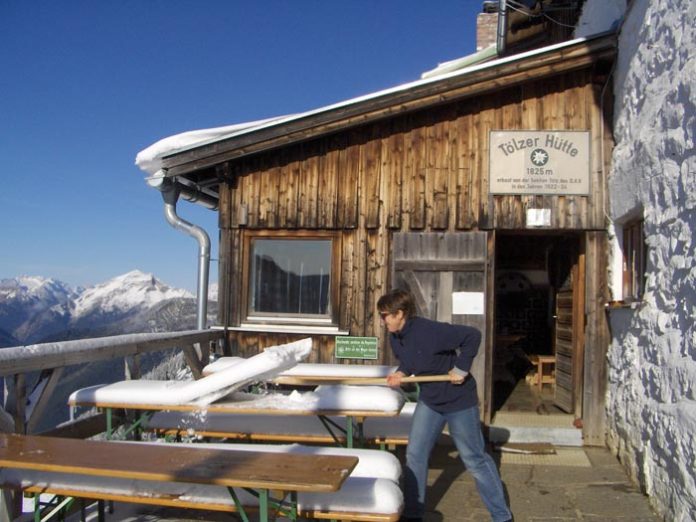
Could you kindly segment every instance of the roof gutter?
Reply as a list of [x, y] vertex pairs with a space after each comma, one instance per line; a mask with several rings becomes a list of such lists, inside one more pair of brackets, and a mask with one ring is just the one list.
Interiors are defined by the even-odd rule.
[[197, 330], [204, 330], [207, 326], [207, 314], [210, 256], [211, 245], [209, 237], [204, 229], [185, 220], [178, 216], [176, 212], [176, 204], [180, 196], [189, 201], [196, 202], [213, 209], [217, 209], [217, 201], [214, 202], [214, 207], [209, 206], [213, 203], [210, 196], [172, 179], [162, 177], [156, 185], [149, 183], [161, 192], [164, 203], [164, 212], [167, 222], [174, 228], [191, 236], [197, 240], [199, 246], [197, 292]]

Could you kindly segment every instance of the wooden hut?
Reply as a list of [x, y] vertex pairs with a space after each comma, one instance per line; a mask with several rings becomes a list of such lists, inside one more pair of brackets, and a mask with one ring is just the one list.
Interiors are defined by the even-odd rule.
[[[231, 351], [245, 356], [265, 347], [311, 335], [316, 343], [312, 362], [338, 362], [338, 356], [353, 353], [350, 362], [393, 362], [375, 304], [380, 295], [392, 287], [407, 287], [416, 295], [420, 314], [435, 319], [475, 325], [485, 334], [475, 368], [486, 422], [490, 420], [495, 401], [496, 363], [512, 343], [519, 342], [527, 353], [554, 356], [557, 404], [583, 423], [585, 444], [603, 444], [605, 360], [608, 338], [604, 309], [607, 300], [606, 175], [611, 148], [609, 71], [615, 54], [615, 36], [605, 35], [597, 38], [573, 40], [469, 67], [296, 116], [250, 127], [225, 137], [172, 153], [162, 159], [164, 174], [219, 197], [220, 262], [219, 267], [219, 327], [225, 328]], [[376, 338], [376, 352], [370, 350], [370, 338]], [[360, 349], [351, 353], [349, 339]]]

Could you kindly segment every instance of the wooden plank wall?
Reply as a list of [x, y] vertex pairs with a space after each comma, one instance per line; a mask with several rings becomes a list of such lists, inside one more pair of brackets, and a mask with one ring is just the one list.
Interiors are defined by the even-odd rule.
[[[397, 117], [282, 149], [235, 161], [225, 166], [234, 181], [221, 185], [220, 225], [221, 231], [221, 320], [226, 326], [240, 323], [241, 243], [244, 229], [343, 230], [340, 284], [340, 327], [355, 335], [380, 335], [379, 319], [374, 310], [377, 298], [389, 288], [388, 273], [391, 232], [401, 231], [454, 231], [485, 229], [525, 229], [526, 208], [551, 208], [551, 228], [571, 230], [604, 229], [604, 182], [599, 160], [602, 135], [596, 87], [592, 83], [592, 72], [588, 69], [499, 91], [495, 93]], [[488, 194], [489, 131], [498, 129], [561, 130], [590, 130], [592, 147], [591, 196], [492, 196]], [[254, 335], [233, 334], [241, 354], [248, 348], [281, 342], [282, 335], [272, 339]], [[333, 338], [322, 339], [321, 362], [332, 362]]]

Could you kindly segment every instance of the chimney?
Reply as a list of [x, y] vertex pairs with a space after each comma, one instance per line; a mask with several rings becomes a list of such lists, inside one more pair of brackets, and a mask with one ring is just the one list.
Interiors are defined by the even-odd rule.
[[496, 43], [497, 31], [498, 13], [497, 12], [483, 12], [478, 14], [477, 21], [476, 50], [479, 51]]

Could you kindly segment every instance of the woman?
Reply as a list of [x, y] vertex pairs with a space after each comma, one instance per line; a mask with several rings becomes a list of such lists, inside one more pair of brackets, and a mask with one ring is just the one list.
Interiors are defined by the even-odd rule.
[[411, 375], [430, 375], [449, 374], [450, 382], [422, 383], [407, 446], [404, 492], [405, 500], [405, 521], [421, 521], [424, 514], [429, 456], [446, 423], [466, 468], [473, 476], [480, 495], [495, 522], [512, 521], [512, 515], [506, 504], [503, 488], [495, 463], [486, 452], [481, 430], [475, 379], [469, 373], [481, 340], [481, 333], [474, 327], [437, 322], [416, 316], [415, 301], [411, 294], [402, 290], [394, 290], [379, 298], [377, 305], [380, 316], [388, 331], [393, 352], [399, 362], [397, 370], [386, 378], [391, 387], [400, 387], [402, 378]]

